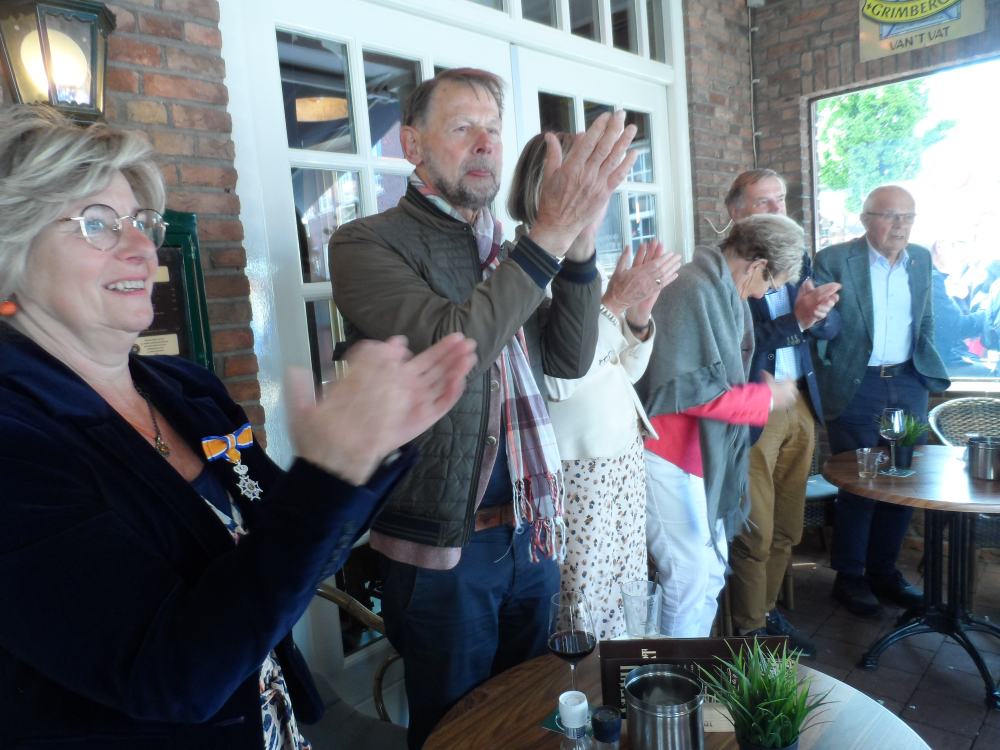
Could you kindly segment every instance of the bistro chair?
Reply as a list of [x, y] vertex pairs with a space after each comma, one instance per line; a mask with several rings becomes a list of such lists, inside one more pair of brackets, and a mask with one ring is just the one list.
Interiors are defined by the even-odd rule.
[[[353, 597], [341, 590], [326, 583], [321, 583], [317, 591], [318, 596], [334, 603], [369, 628], [380, 634], [385, 634], [385, 627], [383, 619], [365, 607]], [[376, 711], [381, 721], [392, 722], [385, 706], [383, 692], [383, 681], [388, 668], [402, 657], [394, 652], [382, 662], [377, 669], [374, 677], [373, 692], [373, 698]]]
[[[975, 433], [986, 436], [1000, 436], [1000, 399], [981, 397], [969, 397], [949, 400], [933, 408], [928, 415], [929, 426], [944, 445], [963, 447], [967, 442], [966, 434]], [[969, 548], [970, 593], [969, 610], [974, 611], [976, 586], [978, 579], [978, 549], [1000, 547], [1000, 514], [971, 514], [971, 533], [973, 542]]]

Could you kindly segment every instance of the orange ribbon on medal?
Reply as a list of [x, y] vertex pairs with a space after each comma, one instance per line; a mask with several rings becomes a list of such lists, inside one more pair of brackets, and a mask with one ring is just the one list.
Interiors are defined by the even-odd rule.
[[234, 433], [221, 436], [210, 436], [202, 439], [203, 450], [209, 462], [225, 457], [231, 463], [239, 463], [241, 454], [238, 449], [250, 447], [253, 443], [253, 437], [250, 422], [246, 424]]

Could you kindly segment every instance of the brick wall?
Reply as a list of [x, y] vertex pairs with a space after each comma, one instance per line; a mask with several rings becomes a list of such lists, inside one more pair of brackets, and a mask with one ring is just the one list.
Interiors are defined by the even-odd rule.
[[159, 155], [167, 188], [167, 208], [197, 214], [216, 370], [234, 399], [244, 406], [260, 439], [266, 439], [262, 429], [265, 418], [260, 398], [249, 294], [239, 200], [234, 191], [237, 177], [233, 164], [235, 151], [231, 135], [231, 119], [225, 108], [228, 102], [219, 20], [219, 6], [216, 0], [136, 0], [108, 5], [117, 18], [117, 29], [109, 41], [106, 114], [109, 124], [139, 132], [150, 141]]
[[697, 244], [716, 244], [719, 238], [709, 221], [721, 231], [729, 220], [722, 202], [735, 176], [753, 166], [750, 108], [750, 76], [747, 10], [745, 0], [685, 0], [683, 8], [689, 106], [689, 122], [695, 214], [695, 239]]
[[[768, 0], [765, 6], [755, 11], [755, 24], [759, 30], [754, 41], [754, 62], [760, 81], [757, 91], [757, 122], [760, 133], [760, 166], [780, 171], [788, 182], [788, 215], [803, 222], [811, 237], [813, 173], [811, 150], [811, 102], [817, 98], [852, 91], [871, 85], [888, 83], [973, 61], [1000, 56], [1000, 0], [986, 0], [987, 29], [979, 34], [865, 63], [859, 62], [859, 0]], [[996, 93], [983, 91], [982, 96], [993, 97]]]

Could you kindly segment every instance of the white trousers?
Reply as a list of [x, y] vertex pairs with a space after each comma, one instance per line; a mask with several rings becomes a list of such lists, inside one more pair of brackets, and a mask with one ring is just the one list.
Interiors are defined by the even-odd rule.
[[663, 592], [661, 635], [682, 638], [709, 637], [717, 609], [717, 598], [725, 583], [728, 549], [723, 522], [716, 521], [716, 546], [712, 546], [703, 478], [688, 473], [657, 455], [647, 450], [645, 454], [647, 471], [646, 530], [647, 548], [650, 561], [655, 565]]

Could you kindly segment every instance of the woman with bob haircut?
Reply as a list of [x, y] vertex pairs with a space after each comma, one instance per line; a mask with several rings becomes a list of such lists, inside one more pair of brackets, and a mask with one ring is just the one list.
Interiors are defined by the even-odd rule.
[[746, 382], [755, 342], [748, 297], [760, 298], [770, 291], [798, 278], [805, 249], [802, 228], [782, 215], [759, 214], [738, 221], [720, 247], [696, 246], [692, 261], [681, 268], [678, 278], [660, 297], [651, 314], [660, 332], [644, 377], [636, 386], [660, 439], [646, 439], [647, 491], [647, 547], [663, 590], [661, 634], [672, 637], [709, 637], [715, 616], [717, 598], [724, 585], [728, 550], [727, 542], [745, 522], [749, 511], [747, 492], [750, 440], [749, 425], [764, 426], [771, 408], [785, 408], [794, 402], [797, 390], [793, 381], [777, 382], [765, 372], [760, 383]]
[[[603, 641], [625, 633], [620, 584], [648, 578], [645, 523], [645, 463], [643, 455], [643, 436], [655, 435], [632, 384], [643, 375], [657, 334], [649, 314], [661, 290], [674, 279], [681, 260], [678, 255], [666, 254], [660, 241], [640, 244], [633, 262], [629, 248], [621, 254], [610, 280], [598, 263], [603, 285], [596, 352], [587, 374], [572, 381], [545, 376], [547, 403], [562, 462], [564, 484], [565, 560], [560, 566], [562, 591], [577, 590], [586, 595], [595, 620], [596, 636]], [[507, 204], [510, 215], [521, 223], [516, 232], [528, 232], [536, 219], [547, 150], [543, 133], [529, 140], [517, 164]], [[576, 240], [593, 248], [607, 205]], [[558, 134], [565, 158], [574, 142], [573, 136]]]
[[164, 231], [164, 185], [149, 145], [136, 135], [99, 124], [83, 129], [43, 106], [16, 106], [0, 114], [0, 508], [0, 690], [4, 697], [0, 747], [93, 750], [237, 749], [306, 750], [301, 724], [318, 721], [324, 708], [290, 631], [313, 597], [317, 583], [335, 571], [416, 458], [412, 449], [396, 450], [445, 414], [461, 393], [475, 345], [456, 334], [414, 358], [401, 340], [361, 343], [350, 352], [350, 372], [314, 404], [308, 372], [291, 373], [287, 405], [296, 457], [286, 472], [273, 463], [254, 439], [246, 414], [211, 372], [178, 357], [144, 357], [131, 353], [137, 337], [152, 321], [151, 293]]

